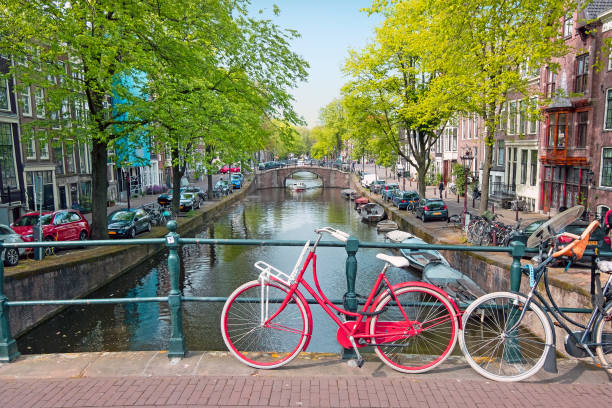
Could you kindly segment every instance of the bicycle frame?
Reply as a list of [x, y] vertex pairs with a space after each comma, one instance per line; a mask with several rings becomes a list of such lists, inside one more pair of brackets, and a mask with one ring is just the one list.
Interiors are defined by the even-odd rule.
[[[598, 317], [604, 312], [597, 303], [593, 305], [593, 311], [588, 322], [584, 327], [584, 332], [578, 332], [574, 331], [564, 322], [568, 321], [580, 326], [564, 315], [551, 297], [551, 303], [547, 302], [543, 295], [538, 292], [537, 287], [541, 280], [547, 273], [547, 265], [555, 259], [551, 254], [547, 259], [542, 262], [533, 270], [536, 278], [533, 286], [527, 296], [527, 299], [519, 317], [512, 327], [508, 331], [512, 332], [518, 328], [529, 305], [535, 296], [538, 300], [544, 306], [544, 310], [551, 313], [557, 322], [573, 339], [577, 344], [583, 347], [591, 358], [596, 359], [591, 349], [592, 347], [603, 346], [604, 344], [595, 343], [591, 342], [590, 335]], [[612, 281], [612, 274], [601, 292], [604, 297], [610, 288]], [[547, 294], [550, 298], [550, 292], [548, 286], [548, 280], [544, 279]], [[577, 333], [582, 333], [580, 338]]]
[[[322, 236], [319, 234], [294, 282], [289, 287], [289, 291], [278, 310], [274, 314], [263, 321], [263, 325], [274, 326], [272, 322], [276, 316], [282, 312], [296, 293], [301, 299], [305, 298], [298, 289], [301, 284], [343, 332], [347, 342], [343, 342], [339, 335], [337, 339], [341, 345], [347, 348], [354, 347], [374, 346], [378, 344], [370, 341], [375, 337], [393, 338], [397, 335], [404, 337], [407, 329], [409, 333], [416, 334], [421, 332], [423, 328], [417, 328], [411, 323], [394, 290], [397, 286], [391, 285], [386, 276], [389, 264], [385, 264], [372, 288], [362, 309], [361, 313], [348, 311], [333, 304], [325, 295], [319, 284], [316, 269], [316, 248]], [[396, 332], [388, 332], [378, 335], [367, 334], [364, 329], [373, 314], [371, 308], [385, 293], [389, 293], [397, 304], [405, 320], [410, 322], [410, 327], [403, 327]], [[309, 285], [303, 278], [305, 272], [312, 261], [313, 277], [316, 290]], [[343, 322], [335, 315], [334, 311], [349, 317], [357, 318], [355, 320]], [[459, 309], [452, 299], [449, 299], [457, 315], [460, 316]], [[262, 309], [262, 316], [267, 316], [267, 305], [265, 310]], [[442, 320], [427, 327], [430, 328], [442, 323]], [[424, 284], [439, 292], [438, 288], [432, 285]], [[312, 323], [312, 316], [308, 308], [308, 318]], [[387, 346], [394, 346], [389, 343], [383, 343]], [[386, 291], [380, 291], [386, 285]], [[307, 350], [308, 342], [303, 349]], [[282, 330], [285, 328], [276, 327]], [[405, 344], [398, 344], [399, 347]]]

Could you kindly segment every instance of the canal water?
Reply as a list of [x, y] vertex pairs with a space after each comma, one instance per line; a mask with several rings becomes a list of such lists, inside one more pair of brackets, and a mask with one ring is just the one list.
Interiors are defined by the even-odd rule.
[[[315, 228], [329, 226], [345, 231], [364, 241], [383, 241], [383, 236], [376, 233], [375, 227], [361, 222], [353, 207], [354, 203], [341, 197], [339, 189], [320, 189], [320, 181], [311, 173], [302, 172], [294, 175], [295, 180], [287, 180], [288, 185], [299, 180], [310, 188], [300, 193], [287, 189], [260, 190], [237, 203], [199, 233], [197, 237], [297, 240], [315, 240]], [[169, 311], [166, 303], [129, 304], [70, 307], [17, 340], [20, 352], [26, 354], [99, 351], [167, 350], [170, 330]], [[208, 245], [184, 245], [181, 256], [181, 290], [185, 296], [228, 296], [241, 284], [257, 278], [259, 271], [252, 265], [259, 260], [263, 260], [284, 271], [291, 272], [301, 249], [297, 247], [263, 247]], [[169, 291], [167, 264], [167, 254], [161, 254], [126, 274], [90, 296], [94, 298], [147, 297], [166, 296]], [[183, 327], [188, 350], [226, 350], [220, 332], [220, 314], [223, 303], [184, 302]], [[343, 248], [318, 248], [317, 272], [321, 286], [330, 299], [341, 299], [346, 290], [345, 260], [347, 254]], [[335, 340], [337, 327], [318, 305], [311, 305], [314, 317], [314, 334], [308, 350], [315, 352], [338, 352], [340, 348]], [[383, 265], [382, 261], [375, 258], [376, 253], [385, 250], [361, 249], [357, 253], [358, 269], [356, 285], [357, 294], [367, 295]], [[392, 283], [418, 279], [407, 271], [393, 268], [387, 274]], [[311, 272], [307, 272], [308, 282], [313, 283]], [[325, 240], [334, 239], [326, 235]]]

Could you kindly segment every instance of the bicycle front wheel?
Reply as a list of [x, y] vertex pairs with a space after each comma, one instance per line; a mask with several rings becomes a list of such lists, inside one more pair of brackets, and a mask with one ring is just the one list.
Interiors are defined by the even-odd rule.
[[526, 297], [508, 292], [496, 292], [479, 297], [468, 307], [463, 315], [463, 330], [460, 336], [460, 345], [467, 361], [478, 373], [492, 380], [509, 382], [523, 380], [534, 374], [543, 366], [548, 349], [552, 344], [553, 333], [548, 319], [542, 308], [532, 301], [529, 305], [517, 329], [512, 330], [525, 307]]
[[[289, 294], [289, 288], [281, 283], [272, 281], [263, 284], [259, 281], [251, 281], [241, 286], [234, 291], [227, 300], [221, 313], [221, 330], [224, 342], [232, 354], [240, 361], [255, 368], [266, 369], [276, 368], [288, 363], [300, 353], [309, 335], [308, 330], [309, 325], [307, 307], [295, 293], [281, 312], [271, 322], [266, 322], [267, 318], [273, 316], [279, 309], [282, 302]], [[262, 288], [264, 297], [262, 302]]]
[[374, 307], [374, 312], [382, 312], [372, 318], [369, 325], [369, 332], [372, 342], [376, 344], [375, 351], [381, 360], [390, 367], [400, 372], [411, 373], [425, 372], [441, 364], [451, 353], [456, 343], [457, 335], [457, 318], [454, 308], [446, 298], [435, 290], [427, 287], [412, 284], [394, 290], [397, 300], [390, 294], [383, 297]]
[[602, 316], [599, 320], [594, 329], [594, 338], [596, 343], [601, 345], [596, 347], [596, 352], [602, 366], [606, 369], [609, 374], [612, 374], [612, 318], [612, 302], [610, 302], [604, 306], [604, 311]]

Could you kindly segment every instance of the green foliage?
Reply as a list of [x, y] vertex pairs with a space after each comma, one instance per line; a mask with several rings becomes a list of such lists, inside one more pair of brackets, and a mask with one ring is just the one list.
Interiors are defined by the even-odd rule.
[[466, 190], [466, 186], [465, 182], [466, 178], [466, 173], [469, 173], [469, 169], [468, 169], [459, 163], [454, 163], [452, 170], [452, 174], [455, 178], [455, 184], [457, 189], [457, 193], [459, 196], [463, 196]]

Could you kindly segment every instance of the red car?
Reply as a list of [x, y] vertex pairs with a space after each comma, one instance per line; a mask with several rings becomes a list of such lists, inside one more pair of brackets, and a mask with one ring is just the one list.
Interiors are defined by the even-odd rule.
[[226, 172], [227, 174], [230, 169], [228, 165], [225, 165], [219, 169], [219, 173], [225, 174]]
[[[43, 234], [43, 240], [48, 241], [66, 241], [87, 240], [90, 232], [90, 228], [86, 219], [77, 210], [61, 210], [53, 212], [43, 212], [40, 218]], [[33, 226], [38, 224], [40, 212], [33, 212], [24, 215], [15, 221], [10, 227], [20, 235], [24, 241], [29, 242], [34, 241], [33, 232]]]
[[232, 173], [239, 173], [241, 172], [241, 168], [239, 164], [234, 164], [229, 168], [229, 172]]

